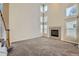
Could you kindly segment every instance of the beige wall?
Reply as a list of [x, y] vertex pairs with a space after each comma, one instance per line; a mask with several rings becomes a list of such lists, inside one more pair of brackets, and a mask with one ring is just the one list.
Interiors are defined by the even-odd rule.
[[23, 4], [25, 3], [22, 4], [18, 3], [20, 4], [10, 4], [9, 7], [9, 18], [10, 32], [10, 36], [11, 42], [19, 41], [24, 40], [25, 40], [37, 37], [41, 36], [40, 31], [40, 11], [39, 7], [40, 9], [40, 4]]
[[47, 12], [48, 16], [48, 26], [55, 27], [61, 27], [61, 40], [65, 39], [64, 38], [64, 21], [66, 17], [65, 14], [65, 9], [70, 6], [74, 4], [58, 4], [54, 3], [56, 4], [48, 4], [48, 14]]

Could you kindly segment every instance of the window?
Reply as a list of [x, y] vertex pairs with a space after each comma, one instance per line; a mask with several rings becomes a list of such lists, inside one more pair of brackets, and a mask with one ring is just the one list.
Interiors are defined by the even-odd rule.
[[48, 6], [46, 5], [44, 5], [44, 12], [47, 12], [48, 8]]
[[41, 33], [47, 33], [47, 16], [45, 15], [48, 9], [48, 6], [45, 4], [44, 4], [40, 6], [40, 11], [42, 15], [41, 17], [40, 15], [40, 23]]
[[40, 11], [43, 13], [47, 12], [48, 8], [49, 7], [45, 4], [44, 4], [40, 6]]
[[68, 8], [66, 8], [66, 16], [74, 16], [78, 14], [78, 9], [77, 5], [74, 5]]

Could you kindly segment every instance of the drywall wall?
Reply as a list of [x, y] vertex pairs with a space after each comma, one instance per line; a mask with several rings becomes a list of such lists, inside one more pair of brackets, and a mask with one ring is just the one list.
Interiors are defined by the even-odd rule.
[[61, 4], [53, 3], [55, 4], [48, 4], [48, 14], [47, 12], [48, 18], [48, 27], [61, 27], [61, 40], [64, 40], [64, 21], [66, 17], [65, 14], [65, 9], [68, 7], [72, 6], [74, 4], [65, 4], [67, 3], [63, 4], [65, 3]]
[[41, 36], [40, 31], [40, 4], [28, 4], [22, 3], [24, 4], [21, 3], [17, 4], [19, 3], [15, 4], [9, 4], [9, 23], [10, 27], [9, 25], [10, 31], [10, 36], [11, 42], [19, 41], [23, 40], [32, 39], [30, 38], [40, 37]]

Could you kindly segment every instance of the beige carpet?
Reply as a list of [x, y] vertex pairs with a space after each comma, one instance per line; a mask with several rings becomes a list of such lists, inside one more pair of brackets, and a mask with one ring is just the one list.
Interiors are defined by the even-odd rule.
[[78, 56], [79, 54], [79, 49], [72, 44], [58, 40], [48, 38], [40, 37], [42, 38], [38, 38], [26, 40], [18, 42], [12, 44], [13, 48], [13, 49], [9, 54], [9, 56]]

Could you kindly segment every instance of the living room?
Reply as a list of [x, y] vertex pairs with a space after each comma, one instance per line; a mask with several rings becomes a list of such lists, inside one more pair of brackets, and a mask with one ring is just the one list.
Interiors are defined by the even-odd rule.
[[[3, 38], [5, 38], [6, 43], [8, 51], [10, 52], [8, 53], [6, 53], [6, 55], [17, 56], [29, 56], [27, 55], [32, 56], [60, 56], [69, 55], [73, 56], [75, 55], [79, 55], [79, 51], [78, 46], [79, 42], [78, 35], [78, 23], [79, 13], [78, 9], [79, 5], [78, 3], [28, 3], [30, 4], [26, 3], [3, 3], [5, 4], [1, 4], [1, 13], [0, 11], [1, 15], [1, 19], [5, 21], [1, 21], [3, 22], [5, 26], [8, 31], [0, 36], [2, 36], [1, 40]], [[6, 36], [3, 35], [6, 34]], [[9, 51], [10, 50], [12, 51]]]

